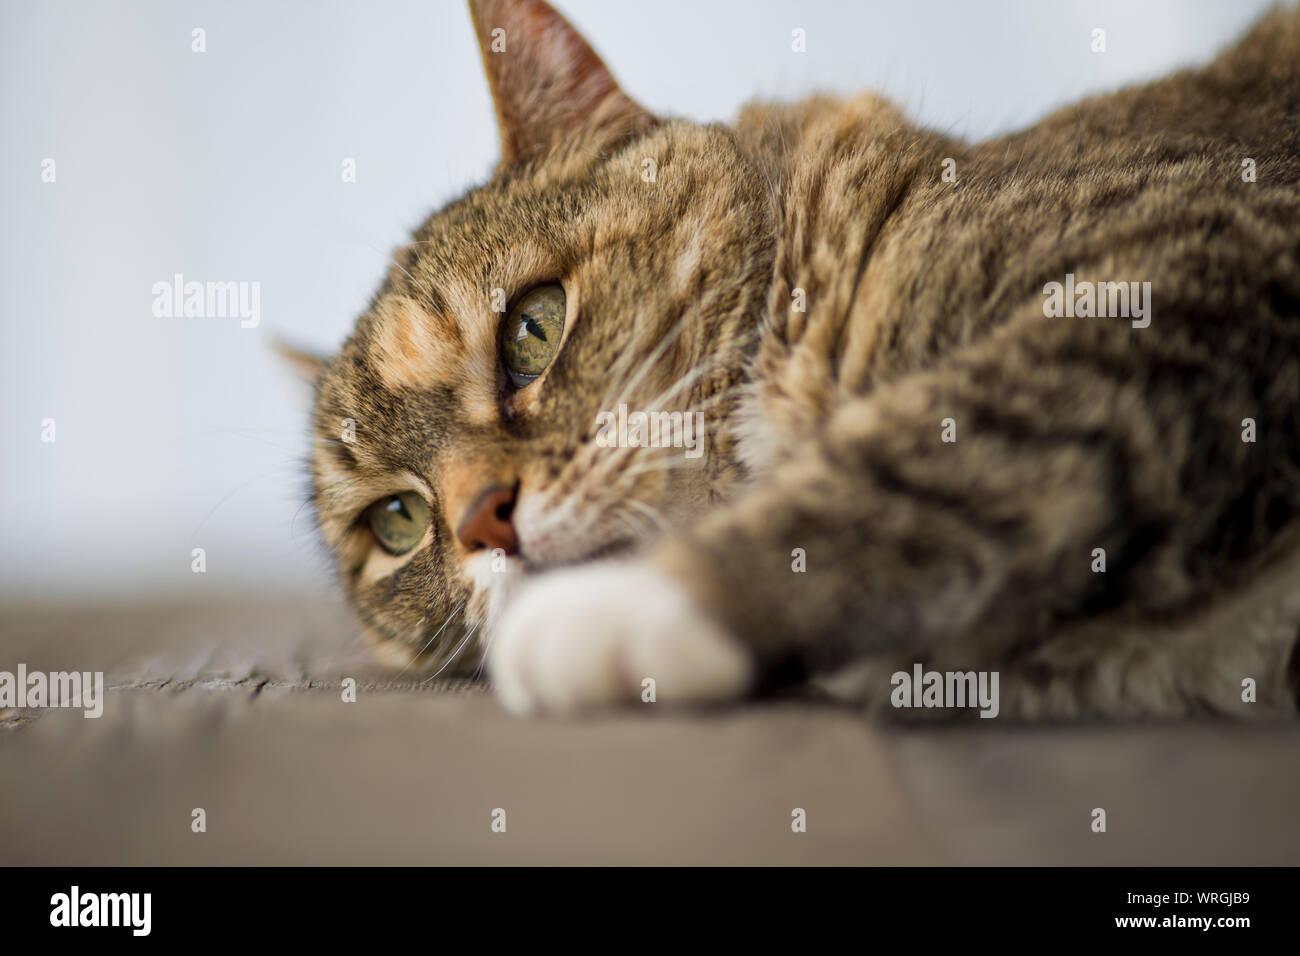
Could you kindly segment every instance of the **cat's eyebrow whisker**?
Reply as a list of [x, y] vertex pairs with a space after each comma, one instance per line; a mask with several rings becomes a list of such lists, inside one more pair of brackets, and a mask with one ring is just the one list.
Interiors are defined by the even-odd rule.
[[219, 429], [201, 432], [197, 433], [196, 438], [237, 436], [295, 455], [301, 454], [301, 447], [294, 447], [281, 444], [250, 432], [259, 430], [277, 432], [282, 430], [243, 428], [237, 429]]
[[319, 436], [313, 436], [313, 442], [322, 445], [326, 445], [332, 447], [345, 447], [351, 443], [336, 439]]
[[421, 282], [402, 266], [398, 265], [398, 268], [423, 290], [429, 297], [431, 301], [436, 301], [437, 297], [429, 286]]
[[395, 256], [391, 256], [380, 249], [372, 243], [362, 240], [363, 243], [380, 255], [388, 259], [430, 297], [430, 299], [436, 301], [438, 297], [430, 287], [419, 280], [397, 261]]

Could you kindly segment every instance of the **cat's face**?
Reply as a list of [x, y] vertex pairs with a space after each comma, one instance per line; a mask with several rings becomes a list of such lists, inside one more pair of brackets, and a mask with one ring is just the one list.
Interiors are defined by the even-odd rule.
[[[734, 404], [770, 275], [771, 236], [766, 185], [723, 129], [654, 120], [622, 94], [589, 48], [545, 3], [477, 3], [474, 14], [502, 127], [503, 161], [492, 181], [434, 214], [396, 258], [385, 282], [350, 338], [318, 379], [314, 416], [313, 487], [320, 526], [369, 637], [394, 660], [447, 659], [465, 636], [492, 621], [519, 575], [637, 547], [668, 525], [686, 521], [740, 476], [724, 418]], [[705, 434], [686, 431], [678, 447], [611, 446], [621, 405], [628, 411], [682, 411], [687, 429], [702, 421]], [[497, 29], [504, 30], [505, 52], [491, 52]]]

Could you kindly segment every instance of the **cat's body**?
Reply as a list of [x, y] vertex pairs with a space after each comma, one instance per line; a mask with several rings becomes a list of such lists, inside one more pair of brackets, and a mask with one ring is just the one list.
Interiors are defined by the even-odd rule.
[[[503, 700], [521, 711], [641, 699], [649, 678], [660, 700], [718, 700], [819, 676], [874, 706], [887, 706], [895, 670], [998, 671], [1003, 716], [1294, 714], [1300, 597], [1300, 16], [1279, 10], [1212, 66], [1063, 110], [1024, 132], [974, 147], [915, 128], [876, 97], [747, 108], [731, 130], [654, 120], [624, 97], [589, 50], [543, 3], [479, 3], [474, 9], [503, 129], [503, 164], [492, 182], [433, 217], [406, 250], [353, 338], [322, 376], [317, 413], [317, 506], [354, 602], [380, 644], [440, 662], [479, 637]], [[564, 335], [538, 378], [503, 382], [502, 305], [542, 283], [563, 287]], [[704, 412], [708, 453], [692, 462], [677, 449], [607, 448], [596, 441], [599, 416], [619, 406]], [[418, 551], [378, 555], [358, 509], [405, 488], [416, 489], [432, 512]], [[1049, 288], [1100, 287], [1112, 315], [1053, 314]], [[338, 443], [339, 420], [357, 421], [357, 441]], [[495, 27], [516, 46], [491, 51]]]

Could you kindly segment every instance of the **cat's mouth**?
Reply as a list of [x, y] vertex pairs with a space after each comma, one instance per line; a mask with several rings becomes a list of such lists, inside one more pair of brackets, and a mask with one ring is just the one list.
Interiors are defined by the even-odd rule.
[[637, 550], [640, 542], [629, 536], [606, 543], [596, 548], [575, 556], [542, 560], [531, 558], [527, 553], [523, 552], [516, 556], [522, 563], [524, 574], [532, 576], [563, 568], [609, 559], [615, 559], [631, 555]]
[[622, 555], [631, 552], [643, 539], [633, 534], [602, 508], [583, 505], [571, 499], [550, 507], [542, 496], [524, 496], [515, 510], [514, 523], [518, 540], [518, 553], [512, 557], [521, 564], [525, 574], [538, 574], [554, 569]]
[[556, 533], [556, 526], [548, 522], [541, 527], [542, 534], [531, 533], [527, 522], [519, 526], [519, 548], [511, 555], [481, 551], [469, 556], [464, 566], [472, 591], [470, 603], [473, 617], [479, 621], [485, 636], [490, 634], [519, 589], [532, 579], [563, 568], [629, 556], [644, 544], [643, 540], [629, 533], [601, 537], [577, 534], [583, 528], [570, 526], [567, 534]]

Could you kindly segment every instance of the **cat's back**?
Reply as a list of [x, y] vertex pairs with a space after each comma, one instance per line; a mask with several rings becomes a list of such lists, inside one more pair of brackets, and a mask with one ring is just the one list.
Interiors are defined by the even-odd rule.
[[[1205, 66], [1184, 70], [1150, 83], [1090, 98], [1059, 110], [1025, 130], [978, 145], [972, 155], [994, 163], [1008, 160], [1046, 175], [1077, 162], [1113, 163], [1125, 160], [1138, 163], [1193, 158], [1236, 160], [1251, 157], [1257, 166], [1256, 182], [1272, 187], [1300, 182], [1300, 8], [1279, 8], [1270, 12], [1249, 32]], [[1267, 176], [1257, 175], [1260, 165], [1266, 168]]]
[[[879, 97], [815, 98], [790, 106], [753, 105], [740, 114], [736, 136], [772, 185], [778, 225], [777, 254], [760, 375], [802, 402], [790, 425], [803, 429], [845, 390], [860, 391], [925, 368], [986, 337], [1018, 316], [1042, 318], [1044, 284], [1090, 268], [1103, 278], [1149, 281], [1160, 287], [1165, 305], [1194, 322], [1216, 291], [1205, 287], [1207, 262], [1231, 274], [1238, 300], [1265, 295], [1300, 245], [1300, 10], [1277, 9], [1210, 64], [1144, 85], [1085, 100], [1056, 112], [1023, 132], [972, 145], [919, 128]], [[1115, 335], [1117, 328], [1094, 327], [1061, 331], [1079, 337]], [[1250, 321], [1250, 308], [1233, 313], [1234, 320]], [[1219, 331], [1203, 325], [1208, 343]]]

